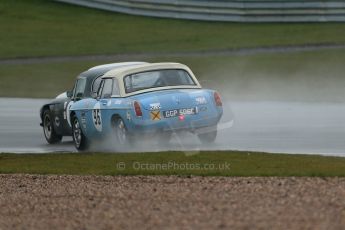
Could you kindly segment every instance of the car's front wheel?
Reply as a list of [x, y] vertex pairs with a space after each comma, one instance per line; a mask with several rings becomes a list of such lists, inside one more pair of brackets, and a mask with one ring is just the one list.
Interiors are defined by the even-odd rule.
[[44, 111], [43, 116], [43, 129], [44, 135], [46, 139], [49, 144], [53, 144], [61, 142], [62, 138], [62, 136], [57, 134], [54, 127], [53, 121], [51, 118], [51, 113], [48, 109]]
[[80, 125], [78, 118], [74, 115], [72, 118], [72, 135], [75, 147], [80, 151], [87, 150], [88, 146], [88, 141], [83, 132]]

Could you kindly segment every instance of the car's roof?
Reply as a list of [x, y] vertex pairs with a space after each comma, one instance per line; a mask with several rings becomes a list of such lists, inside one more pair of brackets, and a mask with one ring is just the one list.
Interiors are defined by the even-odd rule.
[[[147, 92], [158, 91], [156, 90], [177, 89], [200, 89], [201, 85], [200, 84], [192, 72], [187, 66], [179, 63], [144, 63], [136, 65], [128, 66], [124, 66], [119, 68], [113, 69], [105, 73], [102, 77], [103, 79], [110, 78], [114, 78], [118, 80], [118, 82], [122, 82], [119, 86], [121, 96], [129, 96]], [[126, 76], [137, 73], [156, 70], [161, 70], [164, 69], [182, 69], [188, 72], [191, 77], [195, 83], [195, 85], [186, 85], [170, 86], [151, 88], [141, 90], [129, 93], [125, 93], [125, 87], [123, 83], [123, 79]]]
[[136, 73], [154, 70], [165, 69], [183, 69], [189, 72], [191, 72], [191, 71], [186, 65], [178, 63], [167, 63], [161, 62], [163, 63], [144, 63], [135, 65], [127, 66], [119, 67], [121, 68], [112, 69], [105, 73], [102, 78], [122, 78], [125, 76]]
[[86, 71], [82, 72], [78, 77], [79, 78], [93, 78], [99, 76], [100, 76], [113, 69], [121, 68], [126, 67], [139, 65], [146, 64], [146, 62], [120, 62], [118, 63], [113, 63], [96, 66], [91, 68]]

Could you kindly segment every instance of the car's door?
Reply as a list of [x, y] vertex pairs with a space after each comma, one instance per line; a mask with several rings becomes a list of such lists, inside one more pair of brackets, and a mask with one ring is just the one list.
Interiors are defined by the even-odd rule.
[[111, 127], [111, 118], [113, 111], [111, 108], [111, 99], [113, 95], [114, 84], [114, 80], [110, 78], [108, 79], [103, 79], [101, 92], [100, 93], [100, 98], [99, 102], [100, 108], [99, 110], [100, 118], [102, 121], [102, 132], [105, 133], [109, 132], [109, 131]]
[[[105, 135], [111, 131], [111, 119], [114, 113], [119, 111], [115, 111], [113, 107], [117, 105], [112, 104], [112, 97], [120, 97], [120, 93], [118, 83], [116, 79], [108, 78], [110, 79], [102, 79], [97, 95], [97, 99], [88, 99], [89, 107], [91, 108], [91, 112], [88, 112], [88, 133], [92, 136], [96, 137], [97, 136], [101, 136]], [[114, 101], [117, 103], [119, 99]]]
[[87, 132], [89, 137], [95, 137], [100, 136], [105, 132], [104, 127], [106, 127], [104, 124], [106, 118], [106, 114], [107, 112], [106, 108], [109, 102], [111, 103], [110, 98], [111, 98], [112, 90], [112, 79], [103, 79], [100, 84], [97, 95], [97, 98], [93, 98], [87, 99], [88, 108], [90, 108], [86, 115], [87, 117]]
[[63, 114], [64, 120], [64, 127], [66, 127], [66, 129], [71, 129], [70, 110], [71, 106], [77, 101], [83, 98], [85, 91], [86, 82], [86, 78], [78, 78], [73, 89], [72, 94], [70, 98], [64, 102], [64, 110]]

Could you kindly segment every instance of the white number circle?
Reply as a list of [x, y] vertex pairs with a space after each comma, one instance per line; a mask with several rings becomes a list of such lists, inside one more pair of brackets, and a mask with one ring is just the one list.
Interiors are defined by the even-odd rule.
[[100, 103], [96, 103], [94, 107], [93, 106], [92, 115], [93, 123], [97, 131], [101, 132], [102, 130], [102, 120], [100, 107]]

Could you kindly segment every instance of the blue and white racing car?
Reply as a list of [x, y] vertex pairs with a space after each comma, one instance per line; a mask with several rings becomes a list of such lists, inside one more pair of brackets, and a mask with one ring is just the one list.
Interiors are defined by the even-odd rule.
[[177, 63], [144, 63], [139, 65], [126, 66], [110, 70], [103, 75], [97, 95], [93, 98], [87, 98], [74, 102], [70, 109], [70, 119], [72, 126], [72, 134], [75, 145], [78, 150], [83, 150], [87, 149], [91, 141], [108, 137], [112, 138], [116, 146], [127, 146], [139, 136], [159, 139], [164, 136], [167, 141], [173, 132], [188, 131], [196, 134], [202, 142], [214, 142], [217, 135], [217, 125], [223, 114], [222, 103], [219, 93], [213, 90], [203, 89], [191, 70], [185, 65]]

